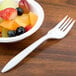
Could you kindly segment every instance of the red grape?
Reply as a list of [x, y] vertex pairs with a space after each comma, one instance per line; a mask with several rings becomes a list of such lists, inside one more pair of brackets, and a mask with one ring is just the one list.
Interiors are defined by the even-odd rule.
[[30, 30], [32, 27], [31, 25], [27, 25], [25, 28], [26, 32]]
[[30, 11], [30, 6], [28, 2], [26, 1], [28, 0], [21, 0], [19, 3], [19, 7], [23, 9], [24, 11], [24, 13], [29, 13]]

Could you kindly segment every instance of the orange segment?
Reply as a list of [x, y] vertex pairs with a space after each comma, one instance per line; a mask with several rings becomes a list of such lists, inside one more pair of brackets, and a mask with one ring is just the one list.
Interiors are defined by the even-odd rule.
[[30, 18], [30, 22], [33, 27], [36, 23], [38, 18], [38, 16], [37, 15], [31, 12], [29, 14]]
[[21, 16], [17, 16], [15, 20], [18, 25], [21, 26], [25, 27], [30, 24], [30, 19], [28, 14], [24, 14]]
[[3, 21], [0, 25], [0, 26], [9, 30], [16, 30], [18, 26], [19, 28], [19, 25], [13, 20], [9, 20], [7, 21]]

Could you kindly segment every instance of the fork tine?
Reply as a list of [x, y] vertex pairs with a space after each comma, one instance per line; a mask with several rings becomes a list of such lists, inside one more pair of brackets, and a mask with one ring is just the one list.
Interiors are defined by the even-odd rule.
[[69, 32], [76, 21], [76, 20], [73, 20], [73, 21], [67, 28], [64, 32], [66, 34]]
[[68, 17], [68, 15], [67, 15], [62, 19], [63, 20], [59, 22], [56, 26], [56, 28], [60, 27]]
[[71, 23], [73, 19], [70, 19], [66, 25], [64, 26], [62, 30], [64, 31], [70, 24]]
[[70, 16], [59, 28], [62, 30], [68, 23], [71, 18]]

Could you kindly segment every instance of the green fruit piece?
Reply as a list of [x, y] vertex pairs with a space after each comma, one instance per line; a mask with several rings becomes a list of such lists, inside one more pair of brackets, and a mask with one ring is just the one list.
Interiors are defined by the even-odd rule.
[[8, 37], [8, 33], [7, 35], [8, 30], [4, 28], [2, 28], [2, 32], [0, 33], [2, 33], [2, 37]]
[[7, 8], [17, 8], [18, 7], [18, 3], [13, 0], [3, 0], [3, 1], [0, 5], [0, 10], [3, 10]]
[[2, 20], [4, 19], [0, 18], [0, 23], [4, 21]]

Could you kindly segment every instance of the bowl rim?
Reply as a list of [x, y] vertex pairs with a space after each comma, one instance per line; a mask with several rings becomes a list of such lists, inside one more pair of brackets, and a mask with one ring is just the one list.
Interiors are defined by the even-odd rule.
[[42, 24], [44, 20], [44, 11], [40, 4], [36, 1], [34, 0], [32, 0], [32, 2], [29, 0], [26, 1], [31, 2], [29, 3], [33, 4], [39, 9], [41, 14], [41, 18], [39, 18], [37, 22], [33, 28], [27, 32], [21, 35], [14, 37], [8, 38], [10, 37], [6, 38], [0, 38], [0, 43], [10, 43], [19, 41], [24, 39], [30, 36], [38, 30]]

